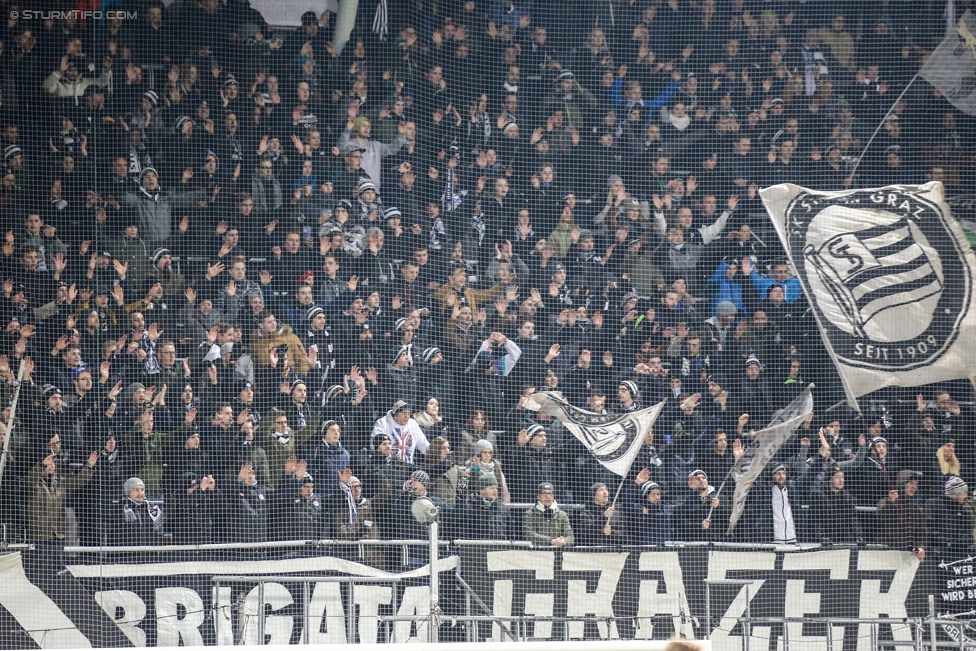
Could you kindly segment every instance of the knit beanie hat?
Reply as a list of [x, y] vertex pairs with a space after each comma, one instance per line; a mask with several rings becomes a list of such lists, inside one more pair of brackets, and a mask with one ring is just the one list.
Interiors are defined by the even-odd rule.
[[950, 495], [964, 492], [968, 490], [968, 486], [963, 479], [957, 476], [950, 476], [946, 481], [944, 487], [944, 491], [946, 495]]
[[660, 489], [660, 485], [655, 482], [649, 481], [644, 483], [641, 487], [642, 495], [646, 496], [652, 489], [656, 488]]
[[126, 480], [123, 487], [124, 493], [126, 496], [135, 488], [139, 486], [145, 486], [144, 482], [140, 478], [136, 477], [133, 477], [127, 480]]

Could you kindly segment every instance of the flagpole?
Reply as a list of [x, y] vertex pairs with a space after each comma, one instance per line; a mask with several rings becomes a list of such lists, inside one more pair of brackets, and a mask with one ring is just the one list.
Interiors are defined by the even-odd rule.
[[[617, 500], [628, 478], [627, 476], [624, 476], [621, 481], [611, 503], [610, 508], [614, 508]], [[628, 474], [629, 476], [630, 469], [628, 469]], [[608, 520], [609, 523], [609, 517]]]
[[902, 99], [909, 89], [917, 79], [921, 73], [921, 67], [919, 70], [902, 91], [881, 120], [871, 137], [865, 146], [860, 155], [851, 172], [850, 177], [853, 178], [868, 149], [872, 143], [887, 119], [891, 114], [898, 102]]
[[[624, 486], [627, 481], [635, 460], [640, 455], [636, 455], [631, 460], [626, 472], [622, 477], [620, 484], [619, 484], [609, 508], [615, 508], [616, 501], [621, 493]], [[607, 525], [609, 525], [611, 518], [607, 517]], [[643, 434], [646, 440], [647, 431]], [[650, 427], [653, 428], [653, 422]]]
[[[732, 474], [736, 468], [738, 459], [736, 459], [732, 467], [728, 472], [719, 487], [715, 495], [716, 500], [720, 497], [721, 493], [729, 478]], [[715, 507], [711, 507], [709, 511], [708, 516], [706, 519], [710, 520]]]

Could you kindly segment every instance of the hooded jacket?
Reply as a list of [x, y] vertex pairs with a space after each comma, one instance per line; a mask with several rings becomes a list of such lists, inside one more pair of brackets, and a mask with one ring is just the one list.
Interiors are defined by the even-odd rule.
[[393, 445], [393, 453], [402, 461], [413, 464], [416, 460], [415, 453], [419, 452], [425, 455], [430, 444], [425, 434], [417, 422], [411, 417], [404, 426], [400, 426], [393, 418], [392, 413], [388, 412], [375, 422], [372, 434], [371, 447], [375, 447], [382, 436], [390, 439]]

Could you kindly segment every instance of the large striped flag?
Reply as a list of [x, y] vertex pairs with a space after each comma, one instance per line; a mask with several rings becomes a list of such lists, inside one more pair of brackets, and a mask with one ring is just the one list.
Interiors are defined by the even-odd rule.
[[972, 342], [976, 333], [976, 311], [973, 299], [976, 260], [965, 232], [946, 205], [941, 183], [933, 182], [920, 186], [901, 186], [837, 192], [812, 191], [790, 184], [772, 186], [761, 191], [761, 197], [813, 309], [827, 350], [838, 368], [850, 405], [856, 409], [858, 397], [887, 386], [915, 386], [970, 376], [974, 365]]

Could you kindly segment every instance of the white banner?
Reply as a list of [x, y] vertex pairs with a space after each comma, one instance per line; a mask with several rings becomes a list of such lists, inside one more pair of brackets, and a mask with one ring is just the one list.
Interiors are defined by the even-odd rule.
[[814, 311], [824, 343], [839, 371], [851, 407], [858, 409], [856, 398], [886, 386], [916, 386], [970, 376], [975, 362], [971, 346], [976, 331], [976, 311], [973, 307], [973, 281], [976, 274], [976, 258], [964, 233], [945, 203], [942, 183], [933, 182], [920, 186], [899, 186], [838, 192], [817, 192], [787, 183], [763, 189], [760, 195]]
[[971, 116], [976, 116], [976, 18], [968, 9], [960, 20], [949, 32], [944, 40], [929, 57], [919, 73], [924, 78], [944, 95], [957, 109]]
[[729, 522], [728, 534], [732, 532], [745, 509], [747, 498], [752, 486], [778, 451], [813, 410], [814, 404], [810, 385], [785, 408], [775, 414], [768, 427], [756, 433], [754, 441], [737, 461], [730, 472], [736, 483], [733, 499], [732, 511]]
[[590, 451], [599, 463], [612, 472], [622, 477], [626, 476], [643, 443], [646, 433], [656, 420], [666, 402], [661, 402], [653, 407], [625, 414], [598, 414], [575, 407], [567, 401], [560, 392], [533, 393], [524, 404], [526, 409], [545, 412], [560, 420], [573, 435]]

